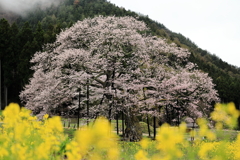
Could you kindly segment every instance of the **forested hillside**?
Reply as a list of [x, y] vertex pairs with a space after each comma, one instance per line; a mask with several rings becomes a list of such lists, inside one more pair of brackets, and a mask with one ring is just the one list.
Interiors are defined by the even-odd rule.
[[33, 73], [31, 67], [30, 60], [36, 51], [42, 50], [42, 45], [49, 43], [54, 42], [57, 34], [62, 30], [71, 26], [77, 21], [80, 20], [98, 15], [109, 16], [107, 15], [124, 16], [140, 17], [137, 19], [144, 21], [151, 30], [151, 34], [166, 38], [168, 42], [175, 42], [180, 47], [187, 48], [192, 53], [190, 59], [192, 62], [196, 63], [201, 70], [208, 73], [210, 77], [212, 77], [217, 89], [222, 102], [227, 102], [234, 101], [238, 107], [240, 103], [240, 69], [225, 62], [216, 56], [211, 54], [207, 51], [200, 48], [189, 39], [178, 33], [173, 32], [162, 24], [151, 20], [148, 16], [144, 16], [137, 13], [120, 8], [104, 0], [65, 0], [58, 6], [52, 6], [44, 10], [35, 7], [34, 11], [28, 13], [26, 17], [20, 17], [8, 12], [0, 13], [0, 25], [0, 47], [1, 71], [1, 80], [2, 106], [7, 102], [19, 102], [19, 93], [28, 82]]

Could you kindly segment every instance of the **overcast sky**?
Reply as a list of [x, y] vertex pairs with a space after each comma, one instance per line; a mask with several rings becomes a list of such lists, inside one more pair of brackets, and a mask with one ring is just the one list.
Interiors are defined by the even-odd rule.
[[208, 51], [212, 54], [216, 55], [224, 61], [228, 62], [230, 64], [240, 67], [240, 0], [109, 0], [110, 2], [115, 4], [120, 7], [124, 7], [125, 9], [133, 11], [147, 15], [152, 19], [162, 24], [170, 30], [177, 33], [181, 33], [183, 35], [188, 38], [201, 48]]

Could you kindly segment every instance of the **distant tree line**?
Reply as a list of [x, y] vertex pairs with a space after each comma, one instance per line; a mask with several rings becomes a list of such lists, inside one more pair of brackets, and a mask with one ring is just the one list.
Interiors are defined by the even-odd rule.
[[1, 71], [1, 85], [2, 100], [5, 102], [1, 105], [6, 105], [6, 103], [11, 102], [19, 102], [19, 93], [32, 75], [32, 71], [30, 70], [31, 66], [29, 61], [35, 52], [41, 50], [42, 44], [46, 41], [44, 38], [44, 32], [42, 29], [41, 23], [38, 23], [36, 28], [34, 29], [30, 26], [28, 22], [25, 22], [23, 26], [19, 27], [15, 22], [11, 26], [6, 19], [0, 19], [0, 49]]

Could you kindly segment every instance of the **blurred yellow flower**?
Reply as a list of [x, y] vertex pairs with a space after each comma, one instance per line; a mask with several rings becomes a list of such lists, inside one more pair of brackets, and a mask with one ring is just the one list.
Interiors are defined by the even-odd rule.
[[39, 160], [43, 159], [47, 159], [60, 150], [60, 144], [66, 139], [63, 134], [63, 130], [61, 121], [59, 117], [55, 117], [44, 121], [39, 121], [34, 117], [30, 115], [32, 112], [22, 107], [16, 104], [12, 103], [8, 106], [7, 106], [3, 112], [3, 123], [2, 127], [0, 127], [2, 131], [0, 137], [0, 159], [16, 159], [24, 160], [33, 159]]
[[[22, 160], [33, 159], [39, 160], [50, 159], [56, 160], [59, 159], [63, 159], [63, 152], [69, 160], [90, 159], [104, 159], [115, 160], [119, 159], [120, 152], [118, 142], [118, 136], [112, 132], [112, 127], [107, 119], [103, 118], [97, 119], [93, 125], [83, 127], [76, 131], [74, 138], [70, 141], [66, 143], [66, 137], [63, 133], [63, 127], [60, 117], [55, 117], [49, 118], [48, 114], [43, 117], [43, 121], [39, 121], [36, 117], [31, 116], [31, 111], [24, 108], [20, 108], [17, 104], [11, 104], [3, 111], [2, 122], [0, 129], [0, 159], [18, 159]], [[169, 160], [180, 159], [186, 159], [190, 158], [219, 160], [220, 159], [231, 159], [236, 160], [240, 159], [240, 133], [234, 141], [215, 141], [217, 138], [215, 132], [211, 129], [209, 129], [207, 120], [202, 118], [198, 120], [199, 130], [193, 130], [189, 133], [185, 133], [187, 128], [185, 123], [181, 123], [178, 127], [173, 127], [167, 124], [163, 124], [158, 130], [155, 143], [144, 137], [139, 143], [133, 143], [129, 146], [123, 146], [126, 147], [131, 147], [131, 149], [141, 148], [135, 152], [134, 158], [138, 160], [157, 159]], [[214, 111], [211, 115], [213, 120], [216, 122], [215, 126], [218, 133], [226, 125], [231, 127], [236, 125], [239, 112], [235, 107], [233, 103], [227, 104], [216, 104]], [[158, 151], [152, 155], [148, 153], [154, 146]], [[195, 138], [189, 143], [189, 136]], [[63, 146], [66, 146], [63, 151], [60, 155], [60, 151]], [[194, 154], [188, 157], [186, 154]], [[203, 140], [203, 137], [208, 138]], [[194, 150], [190, 152], [189, 150]]]
[[[216, 103], [214, 110], [211, 114], [211, 117], [214, 121], [223, 123], [227, 125], [228, 127], [233, 129], [234, 128], [237, 126], [237, 120], [239, 116], [239, 112], [236, 108], [234, 104], [235, 103], [222, 104], [218, 103], [217, 105]], [[220, 128], [220, 126], [217, 127]]]
[[208, 154], [210, 151], [214, 149], [215, 145], [215, 144], [210, 142], [208, 143], [202, 143], [198, 152], [198, 156], [202, 159], [209, 159]]
[[143, 138], [140, 142], [141, 147], [144, 149], [146, 149], [148, 147], [149, 143], [149, 139], [145, 138]]
[[0, 158], [3, 158], [4, 156], [8, 156], [9, 154], [7, 150], [5, 148], [1, 147], [0, 150]]
[[48, 119], [49, 115], [47, 114], [46, 113], [43, 117], [44, 120]]
[[135, 155], [135, 159], [138, 160], [148, 160], [147, 155], [147, 153], [145, 151], [141, 150], [139, 150]]
[[111, 125], [110, 125], [108, 120], [104, 118], [100, 117], [102, 118], [97, 119], [93, 125], [93, 126], [86, 127], [88, 126], [82, 128], [75, 133], [75, 138], [71, 143], [67, 144], [66, 148], [67, 152], [66, 154], [70, 156], [73, 159], [77, 157], [77, 154], [80, 154], [80, 157], [93, 159], [112, 159], [114, 160], [118, 158], [119, 154], [119, 148], [117, 142], [118, 138], [112, 131]]
[[179, 149], [179, 146], [181, 143], [185, 145], [183, 142], [185, 141], [184, 138], [184, 133], [187, 131], [183, 129], [186, 128], [184, 124], [179, 127], [171, 127], [171, 126], [167, 124], [163, 124], [158, 130], [158, 133], [156, 137], [158, 144], [156, 147], [164, 153], [168, 155], [171, 155], [171, 157], [175, 157], [179, 158], [183, 156], [181, 149]]

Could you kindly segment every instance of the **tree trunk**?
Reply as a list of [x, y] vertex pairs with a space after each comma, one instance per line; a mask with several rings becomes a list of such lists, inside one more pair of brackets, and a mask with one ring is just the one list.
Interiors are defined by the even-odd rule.
[[2, 86], [1, 79], [2, 81], [1, 75], [2, 77], [1, 71], [1, 67], [2, 69], [1, 64], [1, 58], [0, 60], [0, 110], [3, 110], [2, 105], [2, 90], [1, 92], [2, 87], [1, 84]]
[[7, 86], [4, 86], [4, 90], [5, 102], [5, 107], [8, 106], [8, 90]]
[[122, 135], [124, 138], [124, 114], [122, 110]]
[[142, 138], [142, 132], [140, 124], [138, 119], [137, 116], [131, 113], [127, 114], [129, 115], [125, 115], [125, 121], [126, 127], [124, 136], [124, 140], [127, 141], [136, 142], [141, 140]]
[[150, 126], [149, 122], [149, 118], [147, 114], [147, 121], [148, 131], [149, 137], [151, 137]]
[[153, 120], [153, 124], [154, 134], [153, 138], [155, 141], [156, 137], [156, 117], [154, 115]]

